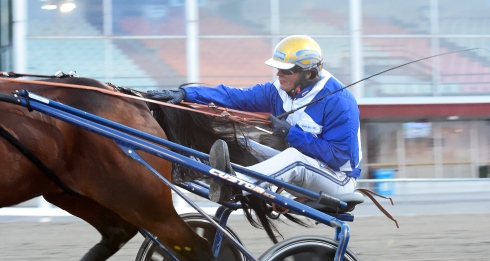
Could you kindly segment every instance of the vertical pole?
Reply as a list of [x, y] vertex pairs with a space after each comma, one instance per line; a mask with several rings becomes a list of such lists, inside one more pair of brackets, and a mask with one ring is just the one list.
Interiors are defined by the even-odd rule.
[[479, 159], [479, 137], [478, 126], [477, 121], [471, 121], [469, 125], [470, 130], [469, 135], [470, 133], [470, 146], [469, 151], [470, 149], [470, 177], [468, 178], [478, 178], [479, 176], [478, 168], [480, 164]]
[[433, 178], [443, 178], [443, 155], [442, 132], [441, 128], [442, 128], [441, 124], [438, 122], [433, 122], [432, 125], [433, 125], [434, 145], [434, 172], [435, 174]]
[[[431, 54], [429, 55], [434, 55], [440, 52], [439, 50], [440, 40], [438, 36], [439, 32], [439, 21], [438, 4], [438, 0], [430, 0], [430, 16], [431, 50]], [[441, 96], [440, 75], [440, 61], [439, 57], [435, 57], [431, 59], [432, 65], [432, 91], [434, 96]]]
[[361, 172], [361, 176], [360, 178], [364, 179], [368, 179], [369, 177], [369, 168], [365, 165], [367, 165], [367, 160], [369, 157], [369, 142], [366, 141], [370, 140], [368, 138], [368, 125], [364, 123], [360, 123], [361, 139], [361, 143], [360, 145], [362, 149], [362, 155], [361, 166], [360, 166], [362, 170], [366, 170], [368, 171], [363, 171]]
[[[355, 82], [363, 78], [364, 73], [363, 68], [362, 40], [362, 15], [361, 0], [350, 0], [349, 9], [350, 24], [351, 54], [351, 64], [352, 68], [351, 71], [352, 77], [351, 82]], [[353, 86], [353, 92], [354, 96], [358, 99], [364, 97], [364, 82], [361, 82]]]
[[187, 78], [187, 82], [200, 82], [200, 75], [199, 42], [199, 33], [198, 0], [186, 0], [185, 4], [186, 18], [186, 50]]
[[104, 59], [105, 81], [108, 82], [113, 82], [113, 47], [111, 38], [113, 33], [112, 18], [112, 0], [103, 0], [103, 19], [104, 51]]
[[113, 32], [113, 27], [112, 8], [112, 0], [103, 0], [103, 32], [104, 36], [112, 36]]
[[27, 50], [26, 46], [27, 36], [27, 7], [26, 0], [18, 0], [12, 1], [13, 19], [12, 33], [13, 35], [12, 39], [13, 61], [13, 70], [20, 73], [25, 72], [27, 67], [26, 62], [27, 61], [26, 56]]
[[398, 168], [398, 173], [397, 178], [404, 178], [407, 176], [406, 171], [407, 168], [406, 163], [406, 148], [404, 132], [403, 124], [399, 124], [397, 128], [396, 141]]
[[[270, 7], [271, 29], [271, 35], [273, 36], [271, 39], [271, 48], [270, 57], [272, 57], [274, 48], [278, 44], [281, 39], [277, 36], [280, 34], [280, 26], [279, 5], [279, 0], [270, 0]], [[272, 81], [275, 81], [277, 71], [273, 68], [271, 68], [271, 75]]]

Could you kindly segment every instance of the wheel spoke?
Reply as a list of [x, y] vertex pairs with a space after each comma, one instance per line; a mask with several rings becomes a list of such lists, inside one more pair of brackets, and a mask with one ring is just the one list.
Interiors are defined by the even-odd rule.
[[[197, 234], [206, 239], [212, 244], [214, 240], [216, 229], [207, 219], [197, 214], [185, 214], [181, 216], [183, 219]], [[163, 249], [160, 248], [149, 239], [145, 239], [140, 249], [136, 258], [136, 261], [141, 261], [172, 260]], [[230, 243], [230, 241], [224, 236], [218, 259], [218, 261], [244, 261], [245, 257], [236, 246]], [[226, 226], [226, 230], [239, 242], [241, 243], [238, 237], [230, 227]]]
[[[286, 240], [285, 240], [277, 244], [265, 252], [259, 259], [266, 261], [296, 261], [300, 260], [325, 261], [334, 260], [336, 251], [338, 247], [337, 242], [331, 239], [317, 236], [300, 236]], [[358, 261], [357, 256], [348, 249], [344, 256], [344, 260], [349, 261]]]

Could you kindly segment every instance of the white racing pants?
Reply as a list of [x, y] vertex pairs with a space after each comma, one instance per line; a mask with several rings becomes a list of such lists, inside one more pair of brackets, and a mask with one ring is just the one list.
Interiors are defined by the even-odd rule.
[[[321, 191], [327, 194], [332, 195], [347, 193], [351, 193], [355, 190], [356, 184], [356, 179], [347, 176], [344, 172], [338, 171], [334, 171], [323, 163], [313, 158], [306, 156], [294, 148], [289, 148], [281, 152], [277, 151], [277, 154], [257, 164], [247, 167], [249, 169], [285, 182], [289, 183], [317, 192]], [[236, 173], [238, 178], [242, 179], [251, 183], [257, 182], [258, 180], [240, 173]], [[270, 189], [271, 184], [267, 182], [258, 183], [259, 187]], [[286, 190], [286, 191], [294, 196], [299, 197], [304, 196], [295, 192]], [[256, 149], [263, 145], [256, 143], [260, 146], [255, 148]]]

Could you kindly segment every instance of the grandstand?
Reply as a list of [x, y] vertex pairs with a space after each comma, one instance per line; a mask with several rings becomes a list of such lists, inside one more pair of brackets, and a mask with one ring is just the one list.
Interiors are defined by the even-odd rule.
[[[490, 52], [474, 52], [472, 53], [458, 53], [434, 59], [422, 61], [398, 70], [394, 73], [386, 73], [366, 82], [366, 96], [430, 96], [434, 94], [439, 95], [458, 95], [490, 94], [490, 86], [484, 83], [490, 81]], [[470, 38], [452, 38], [441, 41], [437, 53], [431, 53], [431, 37], [402, 37], [413, 35], [418, 29], [415, 25], [406, 26], [408, 23], [396, 19], [392, 17], [388, 20], [381, 20], [372, 16], [368, 13], [363, 15], [363, 34], [367, 35], [386, 34], [386, 37], [363, 37], [364, 61], [367, 76], [398, 65], [436, 54], [483, 46], [485, 40], [478, 39], [480, 45], [470, 45], [476, 43]], [[343, 29], [343, 25], [337, 21], [349, 20], [346, 13], [335, 13], [328, 9], [316, 9], [309, 12], [314, 15], [318, 23], [325, 23], [338, 26], [339, 30]], [[431, 82], [433, 71], [439, 65], [440, 81], [436, 83]], [[485, 27], [485, 23], [474, 23], [473, 27]], [[388, 37], [391, 35], [401, 35], [401, 37]], [[483, 31], [474, 29], [479, 33]]]
[[[59, 70], [76, 70], [80, 75], [99, 79], [121, 85], [146, 89], [155, 87], [172, 88], [185, 82], [187, 73], [186, 55], [185, 16], [183, 6], [175, 5], [166, 8], [164, 20], [146, 17], [140, 12], [120, 11], [114, 26], [122, 36], [140, 36], [136, 39], [103, 39], [100, 25], [92, 23], [95, 17], [81, 14], [69, 17], [54, 16], [47, 18], [45, 14], [38, 21], [34, 15], [29, 23], [28, 71], [51, 74]], [[383, 7], [376, 4], [364, 5], [362, 10], [363, 34], [362, 45], [365, 77], [404, 63], [435, 54], [488, 45], [490, 38], [481, 38], [477, 34], [488, 34], [490, 30], [484, 10], [461, 10], [462, 19], [455, 19], [445, 12], [440, 11], [439, 33], [455, 36], [469, 34], [474, 37], [447, 37], [431, 38], [427, 5], [421, 5], [400, 1], [387, 2], [382, 1]], [[262, 63], [270, 57], [272, 48], [280, 37], [271, 38], [270, 3], [261, 1], [234, 2], [218, 4], [204, 1], [199, 13], [199, 28], [200, 76], [201, 82], [211, 85], [223, 83], [237, 87], [244, 87], [274, 79], [274, 72]], [[489, 94], [490, 50], [459, 53], [419, 62], [373, 78], [365, 82], [364, 97], [480, 95]], [[311, 35], [318, 41], [325, 53], [325, 68], [346, 84], [351, 83], [351, 54], [348, 3], [320, 7], [313, 2], [299, 5], [293, 1], [281, 1], [280, 10], [295, 10], [295, 12], [282, 12], [278, 29], [281, 36], [300, 33]], [[438, 49], [432, 48], [434, 39], [438, 40]], [[166, 36], [158, 38], [147, 36]]]
[[[122, 86], [131, 87], [143, 90], [158, 87], [157, 82], [150, 77], [134, 60], [117, 45], [117, 41], [108, 39], [101, 38], [101, 32], [82, 19], [71, 19], [63, 18], [61, 22], [53, 19], [52, 23], [48, 23], [34, 19], [30, 20], [28, 27], [29, 37], [27, 41], [27, 69], [30, 73], [51, 75], [58, 71], [62, 71], [66, 73], [70, 71], [76, 71], [79, 76], [92, 78]], [[44, 38], [39, 36], [51, 36], [48, 38]]]
[[[268, 40], [251, 38], [253, 39], [200, 39], [200, 68], [201, 82], [212, 85], [216, 85], [225, 82], [229, 85], [237, 87], [249, 86], [262, 81], [267, 81], [271, 79], [271, 74], [267, 67], [263, 63], [270, 55], [270, 43]], [[147, 39], [140, 41], [141, 45], [148, 50], [157, 55], [161, 63], [170, 71], [185, 78], [187, 67], [186, 62], [186, 45], [185, 40], [180, 38], [159, 40]], [[145, 19], [141, 17], [126, 17], [119, 22], [119, 26], [131, 35], [149, 35], [153, 27], [157, 27], [162, 31], [167, 31], [167, 28], [183, 28], [177, 19], [171, 19], [163, 21], [156, 26]], [[209, 15], [202, 11], [200, 19], [200, 33], [204, 35], [212, 33], [212, 28], [220, 28], [220, 31], [229, 32], [236, 34], [253, 34], [254, 32], [231, 21], [227, 21], [220, 17]]]

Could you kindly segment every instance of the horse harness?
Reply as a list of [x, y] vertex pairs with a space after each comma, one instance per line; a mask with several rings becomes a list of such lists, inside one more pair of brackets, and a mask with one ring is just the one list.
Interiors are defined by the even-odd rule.
[[[44, 82], [21, 80], [12, 80], [3, 78], [5, 81], [29, 83], [72, 88], [93, 90], [115, 96], [121, 96], [145, 101], [150, 109], [152, 104], [157, 104], [196, 112], [216, 117], [223, 117], [235, 122], [250, 126], [266, 133], [272, 134], [272, 132], [255, 125], [261, 125], [266, 126], [270, 124], [265, 115], [234, 110], [216, 106], [213, 102], [207, 105], [185, 102], [181, 102], [181, 105], [176, 105], [145, 98], [141, 92], [130, 88], [118, 86], [111, 83], [105, 83], [114, 89], [114, 91], [110, 91], [94, 87], [60, 83]], [[377, 201], [373, 196], [374, 195], [390, 200], [393, 206], [392, 199], [381, 195], [367, 189], [358, 188], [355, 193], [349, 193], [344, 200], [348, 203], [347, 209], [343, 210], [328, 208], [306, 198], [295, 198], [296, 201], [301, 202], [309, 206], [326, 213], [334, 214], [345, 213], [354, 209], [355, 205], [359, 204], [363, 202], [363, 196], [359, 194], [361, 193], [369, 197], [378, 208], [382, 212], [390, 219], [394, 221], [397, 227], [399, 227], [397, 222]], [[71, 194], [78, 194], [60, 180], [58, 176], [41, 161], [34, 153], [0, 125], [0, 135], [8, 141], [40, 169], [43, 174], [52, 181], [65, 192]], [[21, 74], [10, 72], [0, 72], [0, 77], [12, 78], [25, 77], [61, 78], [72, 77], [79, 77], [73, 70], [67, 74], [60, 71], [51, 76], [47, 75]], [[290, 210], [272, 203], [272, 210], [280, 214], [286, 214]], [[27, 94], [26, 101], [28, 110], [32, 111], [29, 105], [29, 99]], [[278, 188], [277, 193], [281, 192], [284, 188]]]
[[0, 72], [1, 81], [51, 86], [78, 89], [91, 90], [114, 96], [124, 97], [126, 98], [144, 101], [148, 104], [154, 104], [181, 109], [203, 114], [214, 117], [226, 118], [231, 121], [246, 125], [272, 135], [272, 132], [256, 125], [268, 126], [270, 122], [265, 114], [240, 111], [217, 106], [213, 103], [207, 104], [208, 105], [194, 103], [182, 102], [179, 104], [172, 104], [147, 98], [143, 95], [146, 94], [131, 88], [117, 86], [111, 83], [105, 83], [114, 89], [113, 91], [92, 86], [85, 86], [73, 84], [49, 82], [15, 79], [21, 77], [34, 77], [58, 79], [64, 78], [79, 77], [74, 70], [66, 74], [60, 71], [52, 75], [22, 74], [11, 72]]

